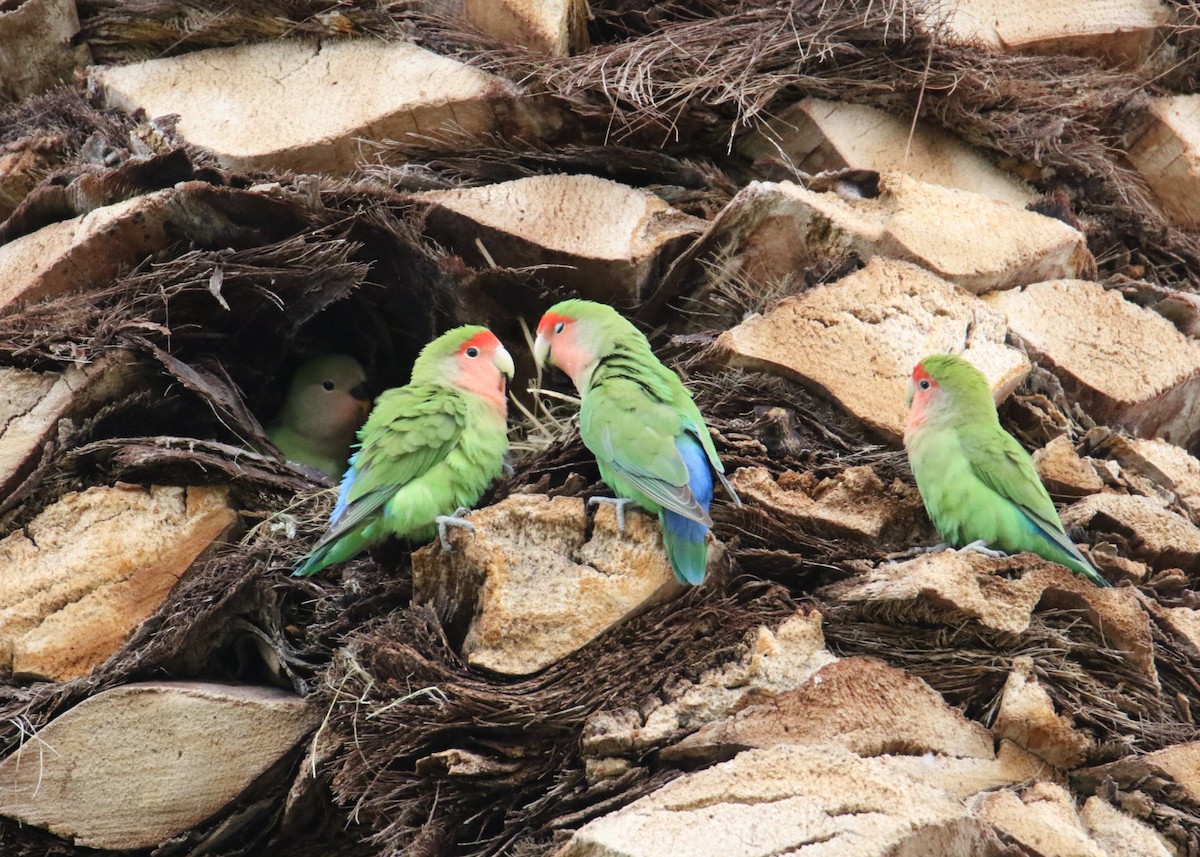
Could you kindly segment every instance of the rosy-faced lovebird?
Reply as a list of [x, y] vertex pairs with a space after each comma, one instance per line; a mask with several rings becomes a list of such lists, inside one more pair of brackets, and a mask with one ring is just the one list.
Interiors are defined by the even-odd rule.
[[294, 574], [305, 577], [353, 556], [392, 535], [420, 542], [439, 532], [446, 547], [445, 528], [448, 524], [474, 529], [456, 516], [475, 503], [501, 470], [508, 447], [506, 381], [514, 372], [513, 358], [488, 328], [470, 325], [449, 330], [425, 346], [413, 365], [410, 384], [382, 392], [359, 435], [358, 448], [351, 457], [328, 528]]
[[277, 417], [267, 428], [267, 434], [287, 459], [318, 469], [338, 480], [345, 471], [356, 430], [362, 425], [370, 407], [365, 374], [357, 360], [345, 354], [328, 354], [309, 359], [300, 366], [292, 378], [286, 399]]
[[655, 357], [645, 336], [611, 306], [575, 298], [558, 303], [545, 312], [538, 326], [534, 356], [539, 366], [555, 365], [568, 375], [581, 396], [580, 438], [596, 459], [602, 479], [617, 493], [618, 524], [623, 525], [623, 505], [630, 501], [659, 516], [664, 545], [678, 580], [697, 586], [704, 581], [707, 562], [707, 535], [712, 523], [709, 513], [714, 471], [735, 502], [740, 502], [723, 475], [723, 468], [701, 414], [679, 377]]
[[990, 387], [983, 374], [962, 357], [940, 354], [927, 357], [913, 369], [905, 394], [910, 408], [903, 441], [925, 507], [940, 536], [956, 547], [988, 546], [1009, 553], [1028, 551], [1067, 567], [1101, 586], [1110, 586], [1067, 537], [1059, 517], [1028, 453], [1001, 427]]

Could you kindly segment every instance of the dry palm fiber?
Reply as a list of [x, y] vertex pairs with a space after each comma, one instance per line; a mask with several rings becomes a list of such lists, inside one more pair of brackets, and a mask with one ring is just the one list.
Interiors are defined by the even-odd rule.
[[[182, 175], [190, 181], [172, 191], [191, 218], [229, 223], [234, 246], [211, 246], [182, 240], [168, 246], [127, 273], [98, 288], [5, 307], [0, 314], [0, 352], [9, 364], [39, 370], [89, 364], [111, 349], [129, 350], [142, 368], [146, 383], [126, 400], [111, 402], [59, 440], [52, 474], [27, 481], [19, 493], [2, 499], [1, 512], [20, 506], [20, 521], [26, 521], [64, 492], [77, 487], [80, 467], [112, 462], [110, 478], [121, 473], [209, 481], [236, 473], [234, 489], [277, 491], [295, 485], [286, 474], [278, 479], [269, 463], [252, 475], [230, 466], [202, 466], [197, 455], [184, 451], [168, 468], [171, 446], [151, 436], [191, 438], [217, 444], [207, 452], [230, 463], [239, 457], [236, 449], [219, 449], [221, 444], [267, 450], [261, 424], [277, 410], [296, 351], [339, 350], [356, 354], [385, 386], [405, 378], [413, 355], [452, 311], [455, 273], [447, 272], [409, 224], [394, 195], [374, 185], [375, 194], [332, 181], [309, 188], [299, 180], [276, 195], [248, 194], [224, 184], [223, 176], [191, 170], [185, 152], [176, 152], [112, 169], [90, 185], [101, 205], [170, 183]], [[58, 196], [54, 206], [25, 206], [3, 225], [17, 235], [90, 209], [86, 196]], [[79, 457], [58, 456], [93, 439], [106, 443]], [[114, 442], [123, 436], [138, 454], [123, 453]], [[45, 198], [58, 186], [47, 185]], [[38, 493], [38, 503], [24, 503]]]
[[86, 0], [78, 4], [82, 35], [90, 46], [97, 63], [128, 63], [212, 47], [222, 47], [290, 37], [335, 37], [358, 36], [395, 37], [402, 33], [401, 23], [416, 4], [412, 2], [330, 2], [326, 0], [246, 0], [242, 2], [163, 2], [159, 0]]
[[[374, 840], [387, 853], [503, 854], [521, 839], [543, 836], [555, 827], [557, 817], [570, 815], [575, 823], [587, 817], [586, 806], [605, 802], [613, 793], [587, 793], [579, 751], [579, 733], [585, 719], [596, 710], [638, 705], [663, 691], [667, 684], [691, 676], [735, 656], [747, 631], [762, 624], [775, 625], [794, 613], [795, 605], [780, 589], [751, 581], [727, 594], [697, 590], [621, 625], [533, 677], [519, 680], [492, 679], [468, 669], [450, 648], [433, 613], [416, 606], [352, 634], [333, 660], [321, 695], [331, 709], [322, 740], [333, 743], [334, 794], [342, 805], [377, 828]], [[457, 750], [482, 755], [491, 771], [473, 779], [437, 774], [435, 754]], [[622, 802], [638, 795], [649, 771], [618, 785]]]
[[[91, 675], [60, 683], [41, 682], [25, 687], [0, 682], [0, 756], [5, 755], [45, 723], [77, 703], [104, 690], [131, 682], [169, 678], [282, 686], [303, 695], [311, 689], [316, 674], [330, 659], [332, 641], [315, 634], [313, 606], [320, 587], [278, 573], [291, 567], [322, 528], [332, 501], [328, 491], [314, 496], [310, 487], [299, 502], [289, 503], [288, 493], [278, 492], [270, 514], [245, 514], [249, 522], [260, 522], [239, 543], [219, 546], [213, 555], [185, 575], [155, 614], [138, 628], [126, 643]], [[295, 788], [305, 744], [283, 758], [234, 803], [160, 853], [199, 854], [284, 853], [302, 855], [368, 855], [376, 852], [363, 842], [367, 834], [310, 784], [298, 793]], [[360, 575], [356, 589], [359, 605], [344, 605], [338, 616], [342, 631], [408, 600], [398, 598], [387, 575]], [[80, 853], [75, 848], [53, 851], [59, 841], [0, 819], [0, 843], [9, 845], [4, 854]]]
[[[281, 3], [268, 8], [223, 4], [84, 4], [84, 33], [114, 30], [113, 44], [143, 45], [146, 56], [297, 34], [350, 35], [400, 33], [560, 99], [587, 122], [597, 140], [715, 153], [729, 150], [734, 137], [781, 106], [808, 96], [874, 104], [900, 113], [931, 118], [964, 139], [1040, 170], [1045, 189], [1067, 187], [1081, 214], [1101, 221], [1091, 240], [1097, 257], [1117, 267], [1130, 261], [1130, 251], [1165, 282], [1189, 283], [1187, 268], [1200, 258], [1196, 240], [1168, 226], [1136, 176], [1115, 155], [1143, 100], [1147, 82], [1135, 73], [1101, 69], [1090, 58], [1008, 56], [941, 40], [912, 3], [853, 0], [756, 3], [695, 0], [642, 9], [632, 4], [594, 10], [593, 49], [575, 57], [558, 58], [499, 44], [453, 20], [418, 16], [406, 3], [386, 6]], [[1193, 31], [1187, 7], [1181, 7], [1174, 33], [1182, 41]], [[1197, 65], [1185, 55], [1176, 72]]]
[[1095, 220], [1090, 237], [1094, 254], [1113, 271], [1135, 258], [1165, 282], [1188, 285], [1200, 254], [1195, 238], [1168, 225], [1137, 175], [1118, 158], [1126, 133], [1144, 105], [1147, 82], [1135, 72], [1100, 68], [1091, 58], [1060, 56], [1013, 56], [944, 41], [912, 3], [857, 0], [771, 2], [671, 2], [648, 12], [598, 13], [618, 37], [576, 57], [551, 58], [490, 43], [445, 21], [419, 28], [435, 46], [567, 103], [605, 141], [691, 152], [731, 152], [734, 138], [782, 107], [808, 96], [870, 104], [907, 116], [920, 115], [1000, 157], [1031, 166], [1043, 191], [1065, 187], [1081, 215]]
[[1178, 649], [1166, 638], [1159, 635], [1157, 661], [1163, 671], [1159, 678], [1162, 689], [1125, 653], [1111, 648], [1095, 628], [1068, 610], [1038, 609], [1030, 628], [1019, 634], [995, 631], [946, 609], [880, 603], [844, 604], [837, 602], [835, 583], [814, 606], [826, 618], [825, 631], [830, 649], [840, 655], [872, 655], [922, 678], [970, 716], [987, 723], [994, 717], [1000, 691], [1016, 657], [1027, 655], [1034, 659], [1040, 683], [1047, 689], [1058, 708], [1089, 729], [1099, 740], [1101, 754], [1148, 752], [1178, 742], [1200, 739], [1200, 727], [1182, 718], [1174, 703], [1174, 690], [1193, 692], [1195, 662], [1180, 670]]
[[[924, 680], [972, 718], [991, 724], [998, 709], [1001, 691], [1016, 657], [1031, 657], [1039, 685], [1048, 693], [1056, 709], [1097, 741], [1086, 763], [1101, 766], [1073, 771], [1070, 779], [1083, 794], [1101, 793], [1150, 824], [1190, 854], [1200, 847], [1200, 814], [1182, 790], [1158, 778], [1157, 786], [1138, 754], [1200, 739], [1200, 731], [1185, 700], [1196, 699], [1200, 660], [1190, 648], [1153, 627], [1158, 686], [1123, 652], [1110, 649], [1097, 629], [1070, 610], [1037, 609], [1030, 627], [1019, 635], [993, 631], [950, 611], [883, 604], [838, 604], [835, 585], [824, 590], [811, 605], [822, 613], [827, 646], [841, 656], [862, 655], [877, 657]], [[1117, 800], [1123, 788], [1133, 800]]]
[[[780, 589], [742, 579], [730, 593], [696, 591], [627, 622], [536, 676], [514, 680], [470, 670], [457, 657], [437, 620], [426, 608], [413, 607], [349, 633], [327, 672], [321, 701], [331, 712], [318, 744], [332, 754], [333, 793], [352, 816], [370, 822], [383, 853], [502, 854], [525, 842], [535, 854], [557, 828], [576, 826], [601, 812], [629, 802], [679, 772], [651, 765], [587, 788], [578, 743], [583, 722], [592, 712], [641, 705], [648, 699], [669, 697], [671, 687], [730, 657], [748, 630], [762, 624], [772, 627], [794, 612], [795, 605]], [[830, 408], [778, 379], [745, 373], [700, 375], [691, 378], [727, 463], [818, 468], [835, 474], [858, 454], [886, 469], [897, 466], [896, 456], [864, 442], [846, 418], [819, 418]], [[845, 573], [822, 560], [839, 546], [801, 536], [795, 554], [777, 549], [765, 557], [748, 533], [729, 545], [730, 555], [748, 572], [804, 589]], [[496, 488], [497, 497], [532, 485], [541, 491], [593, 489], [594, 468], [574, 433], [521, 460], [515, 473]], [[774, 421], [756, 416], [756, 410], [788, 407], [804, 413], [788, 428], [796, 453], [771, 458], [760, 436], [774, 443], [779, 431]], [[457, 776], [444, 769], [446, 753], [470, 755], [479, 769], [476, 777]], [[705, 349], [687, 339], [667, 351], [685, 364]], [[344, 607], [342, 589], [332, 588], [321, 614], [337, 616]], [[738, 529], [723, 512], [715, 531], [728, 542]], [[336, 619], [319, 633], [326, 638], [341, 638]], [[403, 561], [390, 572], [404, 578], [409, 568]], [[585, 475], [573, 487], [567, 473]]]
[[[594, 51], [561, 61], [506, 49], [411, 15], [410, 5], [83, 3], [84, 33], [102, 59], [139, 58], [290, 35], [411, 34], [555, 96], [584, 115], [583, 139], [574, 148], [488, 140], [464, 155], [427, 154], [427, 163], [370, 172], [370, 184], [281, 183], [295, 204], [293, 227], [244, 248], [175, 246], [103, 291], [0, 315], [0, 339], [7, 363], [60, 366], [117, 345], [134, 348], [163, 379], [204, 376], [158, 411], [131, 399], [54, 453], [36, 497], [96, 481], [210, 478], [230, 482], [254, 532], [189, 575], [159, 612], [95, 677], [66, 685], [3, 689], [4, 744], [102, 687], [159, 674], [278, 683], [302, 692], [322, 683], [314, 704], [333, 709], [317, 743], [334, 761], [303, 789], [334, 788], [339, 804], [306, 842], [284, 820], [276, 851], [341, 854], [346, 843], [329, 830], [360, 818], [348, 837], [375, 835], [360, 853], [542, 853], [554, 836], [679, 774], [646, 755], [625, 777], [587, 787], [577, 741], [586, 714], [670, 696], [673, 683], [731, 656], [745, 630], [789, 616], [798, 598], [853, 574], [844, 545], [772, 528], [759, 512], [718, 507], [716, 531], [743, 572], [760, 580], [696, 594], [632, 621], [534, 679], [486, 678], [462, 665], [427, 612], [411, 606], [408, 547], [388, 544], [309, 584], [284, 577], [320, 531], [329, 500], [270, 462], [239, 457], [235, 446], [272, 407], [270, 387], [286, 350], [328, 340], [347, 317], [369, 318], [392, 297], [428, 310], [419, 320], [390, 318], [363, 331], [377, 361], [400, 373], [423, 335], [486, 305], [474, 298], [488, 288], [509, 301], [549, 303], [542, 294], [509, 299], [509, 272], [470, 272], [420, 242], [406, 220], [406, 204], [385, 188], [470, 184], [544, 172], [595, 172], [647, 187], [701, 215], [726, 199], [747, 167], [728, 154], [730, 143], [754, 122], [807, 94], [877, 104], [909, 117], [917, 112], [998, 153], [1044, 168], [1043, 190], [1062, 185], [1093, 224], [1092, 245], [1111, 272], [1140, 251], [1163, 282], [1183, 283], [1196, 256], [1190, 239], [1166, 229], [1139, 183], [1112, 154], [1144, 83], [1137, 73], [1102, 72], [1083, 59], [1005, 57], [941, 43], [901, 3], [797, 3], [693, 2], [595, 4]], [[842, 604], [819, 594], [831, 648], [842, 654], [875, 654], [919, 676], [986, 723], [1014, 656], [1030, 655], [1053, 701], [1102, 739], [1095, 763], [1197, 737], [1194, 724], [1177, 700], [1195, 695], [1196, 655], [1156, 627], [1158, 690], [1072, 614], [1043, 610], [1023, 636], [992, 633], [958, 617]], [[658, 351], [687, 373], [727, 463], [834, 476], [851, 464], [870, 464], [883, 479], [908, 479], [902, 453], [879, 445], [830, 404], [777, 379], [705, 368], [706, 328], [724, 328], [802, 282], [751, 295], [717, 279], [711, 316], [686, 318], [686, 334]], [[493, 495], [530, 488], [578, 494], [595, 483], [594, 463], [569, 431], [565, 440], [529, 453]], [[109, 147], [135, 148], [122, 117], [89, 117], [64, 111], [69, 160], [102, 168], [73, 127], [89, 121]], [[1148, 816], [1194, 843], [1195, 820], [1168, 791], [1155, 791]], [[72, 212], [72, 198], [47, 194], [9, 227], [13, 236]], [[442, 751], [468, 751], [483, 762], [476, 779], [448, 773]], [[35, 833], [15, 847], [52, 853], [59, 845]], [[131, 426], [154, 413], [154, 436], [134, 436]], [[198, 435], [186, 450], [170, 438], [183, 425]], [[274, 781], [269, 812], [280, 810], [287, 787]], [[1123, 775], [1114, 782], [1131, 793], [1141, 784]], [[1037, 418], [1021, 428], [1043, 443]], [[0, 844], [16, 835], [0, 825]]]
[[58, 141], [66, 152], [79, 153], [93, 136], [97, 135], [109, 145], [116, 146], [128, 143], [128, 132], [138, 124], [123, 111], [98, 107], [82, 92], [72, 87], [62, 86], [45, 93], [6, 107], [0, 113], [0, 145], [8, 145], [35, 134]]

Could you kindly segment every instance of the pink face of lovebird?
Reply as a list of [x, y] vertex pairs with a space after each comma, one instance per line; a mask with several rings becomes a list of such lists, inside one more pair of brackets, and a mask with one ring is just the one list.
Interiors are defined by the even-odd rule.
[[483, 330], [464, 342], [453, 356], [453, 383], [460, 388], [477, 394], [489, 401], [500, 414], [506, 414], [507, 408], [506, 394], [508, 378], [513, 376], [515, 367], [511, 356], [500, 341], [491, 331]]
[[580, 340], [578, 320], [553, 312], [547, 312], [543, 316], [538, 325], [534, 349], [535, 359], [540, 367], [552, 363], [568, 375], [578, 388], [580, 376], [593, 358]]
[[909, 406], [909, 414], [905, 429], [906, 434], [920, 428], [925, 422], [931, 411], [941, 399], [941, 386], [926, 371], [922, 360], [913, 370], [906, 386], [906, 400]]

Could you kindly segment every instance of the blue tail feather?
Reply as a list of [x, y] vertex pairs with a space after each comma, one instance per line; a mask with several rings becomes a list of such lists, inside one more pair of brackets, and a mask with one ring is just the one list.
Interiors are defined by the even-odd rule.
[[1022, 509], [1022, 517], [1029, 531], [1047, 544], [1048, 549], [1045, 553], [1038, 551], [1043, 557], [1059, 563], [1082, 575], [1101, 588], [1111, 587], [1110, 583], [1089, 563], [1065, 534], [1053, 532], [1034, 519]]
[[330, 517], [330, 523], [336, 523], [344, 512], [348, 504], [349, 494], [351, 487], [357, 476], [357, 462], [358, 454], [357, 452], [349, 458], [349, 465], [340, 482], [338, 498]]
[[[667, 509], [663, 509], [660, 516], [664, 543], [676, 577], [682, 582], [698, 586], [704, 581], [707, 565], [707, 526]], [[689, 475], [689, 487], [696, 500], [706, 510], [710, 507], [713, 494], [713, 477], [707, 455], [697, 439], [692, 434], [682, 434], [676, 441], [676, 446], [687, 468]]]

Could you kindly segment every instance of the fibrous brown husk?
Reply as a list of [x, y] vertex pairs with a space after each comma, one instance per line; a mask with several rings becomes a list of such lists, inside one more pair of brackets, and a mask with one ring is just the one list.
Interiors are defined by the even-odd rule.
[[[251, 533], [239, 546], [228, 546], [184, 576], [155, 615], [148, 619], [112, 657], [89, 676], [58, 684], [41, 683], [25, 688], [0, 685], [0, 756], [5, 755], [53, 717], [100, 691], [134, 681], [171, 676], [276, 685], [304, 694], [311, 688], [317, 668], [331, 655], [328, 648], [296, 631], [311, 622], [311, 602], [317, 587], [276, 575], [281, 563], [296, 560], [295, 539], [288, 539], [286, 522], [277, 518]], [[218, 853], [241, 853], [246, 846], [281, 847], [295, 854], [368, 853], [360, 844], [365, 831], [355, 832], [353, 822], [325, 801], [312, 802], [306, 814], [289, 816], [290, 824], [280, 826], [279, 819], [300, 765], [300, 752], [285, 756], [268, 774], [217, 816], [165, 847], [164, 853], [196, 853], [210, 847]], [[0, 824], [0, 843], [11, 835], [24, 853], [35, 854], [41, 834], [17, 837], [7, 821]]]
[[[1139, 177], [1114, 155], [1144, 102], [1144, 83], [1136, 73], [1105, 69], [1085, 57], [1003, 55], [972, 45], [947, 43], [913, 3], [803, 0], [758, 3], [694, 0], [662, 4], [648, 12], [627, 7], [600, 13], [594, 30], [611, 28], [586, 55], [553, 59], [504, 48], [446, 22], [421, 22], [416, 31], [460, 56], [568, 102], [576, 113], [607, 139], [684, 150], [732, 150], [733, 138], [782, 107], [810, 96], [862, 103], [933, 121], [1024, 173], [1045, 191], [1066, 191], [1067, 204], [1090, 221], [1090, 246], [1106, 272], [1149, 264], [1155, 277], [1177, 284], [1192, 283], [1189, 268], [1200, 256], [1196, 239], [1169, 226]], [[1184, 12], [1175, 35], [1195, 38]]]
[[[579, 56], [558, 58], [496, 42], [457, 19], [432, 17], [405, 3], [384, 7], [357, 4], [279, 3], [265, 9], [259, 4], [169, 4], [148, 0], [136, 6], [94, 2], [81, 5], [82, 30], [99, 57], [126, 60], [292, 35], [403, 35], [566, 101], [603, 141], [629, 141], [685, 150], [731, 151], [732, 138], [781, 106], [809, 96], [867, 103], [937, 121], [959, 136], [1028, 168], [1047, 191], [1064, 188], [1081, 213], [1104, 223], [1092, 235], [1093, 253], [1113, 266], [1150, 261], [1169, 282], [1191, 282], [1185, 267], [1200, 257], [1195, 240], [1167, 226], [1139, 178], [1113, 155], [1142, 100], [1143, 82], [1135, 73], [1102, 69], [1091, 58], [1000, 55], [975, 46], [946, 43], [914, 3], [904, 2], [789, 0], [761, 3], [732, 0], [681, 0], [646, 10], [624, 4], [595, 11], [591, 35], [595, 48]], [[1172, 31], [1186, 54], [1172, 66], [1173, 75], [1185, 75], [1198, 64], [1186, 46], [1194, 40], [1194, 16], [1183, 5]]]
[[[403, 166], [380, 165], [366, 168], [366, 176], [397, 188], [415, 192], [434, 189], [491, 184], [537, 175], [587, 173], [635, 187], [649, 187], [677, 208], [710, 217], [736, 193], [736, 186], [720, 168], [709, 162], [676, 158], [666, 153], [616, 145], [564, 145], [552, 148], [543, 144], [519, 140], [495, 140], [495, 147], [440, 154], [431, 153]], [[697, 205], [702, 199], [708, 208], [701, 212], [690, 211], [688, 204]]]
[[[79, 419], [58, 440], [20, 492], [3, 498], [5, 531], [22, 524], [66, 491], [123, 480], [229, 484], [247, 522], [262, 525], [245, 544], [219, 547], [213, 559], [187, 573], [156, 614], [141, 625], [120, 650], [90, 676], [62, 684], [0, 685], [0, 756], [60, 712], [103, 689], [146, 677], [204, 678], [278, 684], [304, 694], [331, 653], [333, 641], [299, 631], [310, 626], [313, 585], [284, 578], [322, 528], [329, 504], [303, 504], [283, 514], [295, 496], [307, 497], [324, 479], [241, 446], [266, 444], [260, 423], [277, 410], [296, 352], [335, 347], [354, 351], [384, 379], [401, 377], [454, 301], [439, 296], [452, 280], [405, 222], [396, 197], [378, 185], [370, 192], [337, 184], [296, 180], [268, 198], [272, 214], [243, 207], [239, 212], [250, 228], [237, 246], [206, 247], [180, 240], [102, 288], [9, 306], [0, 316], [5, 364], [41, 369], [86, 363], [115, 347], [133, 352], [149, 380], [144, 388]], [[279, 822], [300, 759], [292, 755], [239, 804], [162, 853], [241, 850], [270, 836], [290, 853], [366, 853], [352, 823], [324, 799]], [[5, 224], [10, 238], [63, 218], [181, 180], [208, 185], [219, 196], [231, 177], [192, 167], [185, 152], [177, 150], [105, 172], [72, 174], [62, 185], [44, 184], [41, 195]], [[2, 824], [0, 840], [16, 842], [11, 853], [36, 853], [46, 836], [20, 834]], [[85, 181], [91, 194], [61, 192]]]
[[[8, 308], [0, 317], [0, 355], [8, 364], [41, 369], [88, 362], [109, 349], [124, 348], [139, 356], [160, 380], [137, 399], [139, 414], [126, 425], [116, 402], [103, 414], [108, 437], [125, 432], [141, 438], [147, 431], [268, 448], [261, 423], [277, 411], [298, 351], [331, 350], [354, 354], [387, 384], [402, 380], [417, 350], [453, 308], [453, 278], [436, 264], [434, 253], [405, 222], [393, 196], [383, 188], [353, 192], [339, 184], [309, 186], [300, 181], [261, 197], [268, 207], [241, 237], [241, 246], [207, 247], [182, 242], [171, 245], [112, 283], [95, 291], [73, 292]], [[221, 206], [219, 186], [214, 197], [195, 196], [201, 209], [211, 201]], [[200, 413], [188, 413], [187, 397], [205, 404]], [[256, 217], [242, 202], [240, 218]], [[86, 442], [91, 434], [76, 433], [74, 443]], [[200, 191], [208, 185], [193, 181], [187, 187]]]
[[417, 3], [330, 2], [326, 0], [272, 0], [265, 2], [230, 3], [201, 0], [179, 3], [140, 0], [131, 3], [118, 0], [87, 0], [78, 4], [82, 37], [88, 42], [98, 63], [128, 63], [207, 48], [274, 40], [289, 36], [305, 36], [331, 38], [362, 35], [393, 38], [402, 32], [400, 23]]
[[[1055, 706], [1098, 741], [1088, 763], [1099, 765], [1198, 737], [1190, 701], [1200, 694], [1196, 653], [1163, 622], [1152, 623], [1159, 685], [1069, 612], [1044, 608], [1021, 636], [996, 632], [958, 615], [839, 603], [825, 587], [856, 574], [847, 557], [870, 549], [779, 527], [761, 507], [734, 508], [718, 496], [714, 530], [744, 578], [709, 585], [631, 621], [533, 678], [515, 681], [474, 673], [458, 660], [430, 612], [412, 606], [408, 546], [389, 542], [308, 582], [286, 576], [322, 530], [333, 498], [317, 480], [263, 452], [260, 424], [280, 403], [282, 379], [301, 354], [326, 346], [354, 350], [385, 386], [402, 382], [417, 347], [454, 321], [509, 323], [501, 337], [519, 344], [513, 311], [533, 316], [552, 300], [514, 270], [473, 270], [423, 241], [410, 223], [405, 192], [559, 172], [599, 174], [649, 189], [691, 214], [711, 217], [746, 178], [766, 168], [808, 182], [782, 164], [750, 165], [729, 154], [736, 136], [793, 101], [810, 96], [862, 102], [937, 122], [1053, 192], [1038, 209], [1082, 221], [1103, 272], [1150, 276], [1156, 308], [1191, 282], [1200, 256], [1196, 239], [1168, 227], [1139, 180], [1114, 154], [1144, 95], [1139, 73], [1105, 70], [1085, 58], [1006, 56], [942, 42], [904, 2], [695, 0], [594, 4], [590, 53], [555, 59], [495, 43], [460, 22], [422, 17], [412, 3], [83, 1], [83, 36], [102, 61], [124, 61], [288, 36], [402, 35], [507, 76], [570, 105], [580, 119], [564, 131], [574, 143], [480, 140], [476, 150], [450, 157], [430, 150], [401, 169], [366, 169], [362, 181], [227, 175], [174, 139], [169, 126], [98, 109], [68, 88], [0, 115], [0, 146], [39, 145], [54, 154], [43, 182], [0, 232], [1, 241], [95, 207], [184, 180], [208, 183], [213, 194], [279, 182], [252, 222], [260, 231], [234, 248], [181, 241], [99, 289], [0, 312], [0, 360], [41, 369], [86, 361], [110, 347], [130, 348], [159, 381], [67, 431], [22, 495], [4, 498], [5, 529], [18, 526], [58, 494], [92, 483], [159, 479], [229, 483], [251, 533], [188, 574], [157, 613], [95, 675], [60, 685], [0, 686], [0, 753], [84, 697], [127, 681], [166, 675], [277, 684], [307, 693], [327, 717], [300, 777], [292, 757], [237, 811], [160, 852], [363, 854], [544, 853], [554, 837], [679, 775], [650, 751], [623, 775], [588, 786], [577, 742], [588, 714], [670, 696], [675, 683], [733, 656], [746, 631], [791, 615], [800, 600], [822, 611], [828, 646], [839, 655], [875, 655], [926, 681], [970, 716], [990, 723], [1014, 658], [1026, 655]], [[692, 277], [639, 309], [653, 336], [657, 353], [687, 376], [729, 471], [741, 465], [835, 477], [851, 465], [869, 465], [880, 479], [912, 482], [901, 450], [880, 446], [828, 403], [779, 378], [706, 369], [712, 334], [785, 295], [853, 271], [856, 258], [830, 259], [784, 283], [729, 282], [714, 270], [700, 306]], [[523, 455], [483, 502], [517, 491], [606, 493], [576, 431], [539, 440], [529, 428]], [[1048, 372], [1036, 369], [1001, 414], [1030, 448], [1092, 427]], [[1112, 769], [1075, 785], [1120, 799], [1182, 846], [1200, 849], [1200, 821], [1169, 787], [1151, 788]], [[1169, 80], [1193, 81], [1200, 66], [1195, 9], [1178, 3], [1178, 63]], [[0, 822], [0, 846], [21, 854], [78, 852], [52, 837]], [[1189, 580], [1166, 571], [1139, 587], [1163, 606], [1199, 606]], [[289, 781], [301, 798], [285, 807]]]
[[102, 110], [94, 106], [76, 89], [64, 86], [38, 97], [26, 100], [0, 111], [0, 144], [6, 147], [35, 135], [53, 141], [64, 157], [81, 154], [89, 140], [95, 139], [90, 152], [98, 153], [105, 146], [113, 150], [129, 146], [128, 133], [137, 125], [131, 116], [115, 110]]
[[[556, 829], [581, 822], [603, 810], [613, 798], [625, 803], [664, 780], [648, 770], [637, 770], [617, 781], [587, 787], [577, 738], [586, 717], [601, 707], [635, 706], [661, 692], [666, 684], [732, 658], [747, 632], [761, 624], [775, 625], [794, 613], [795, 606], [781, 589], [751, 582], [725, 595], [706, 587], [630, 621], [531, 678], [508, 683], [474, 673], [454, 655], [430, 609], [413, 607], [352, 635], [331, 666], [323, 696], [331, 707], [326, 739], [337, 742], [333, 760], [335, 797], [377, 827], [375, 841], [388, 853], [506, 854], [518, 841], [545, 839]], [[484, 757], [491, 772], [481, 777], [459, 777], [432, 762], [437, 754], [456, 749]]]

